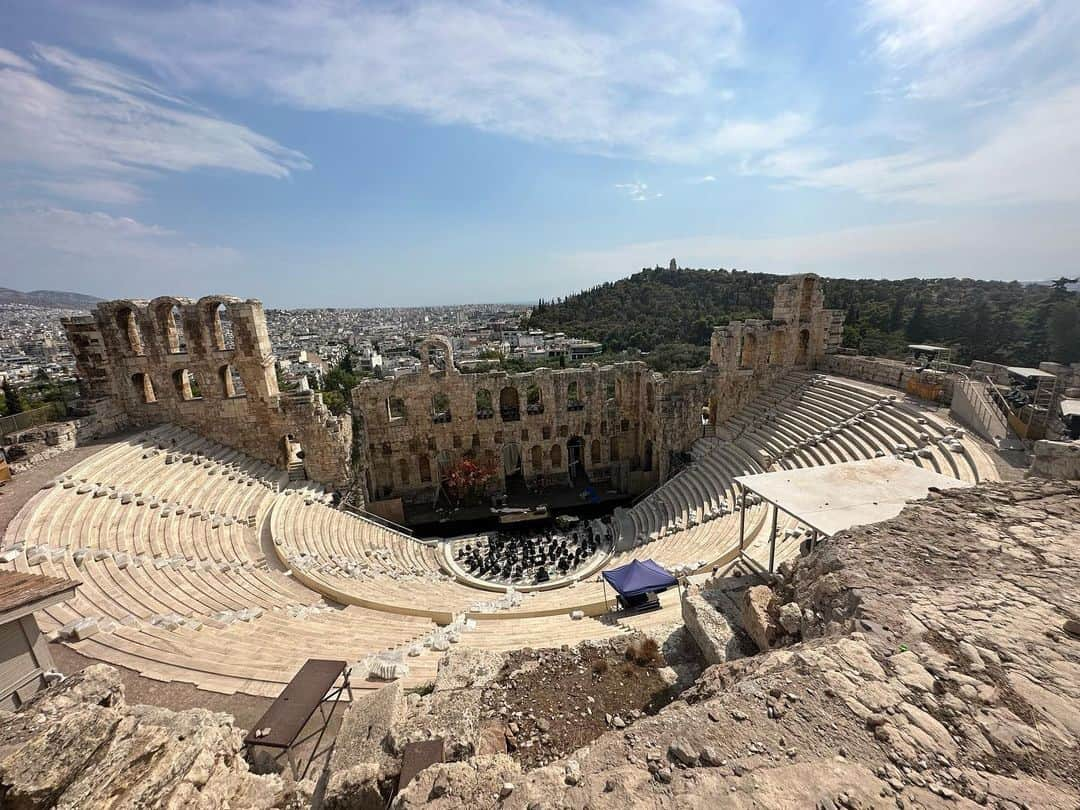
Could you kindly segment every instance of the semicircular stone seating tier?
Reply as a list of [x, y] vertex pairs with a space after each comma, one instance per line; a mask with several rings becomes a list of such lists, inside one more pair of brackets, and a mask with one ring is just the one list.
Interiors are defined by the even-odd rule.
[[[282, 475], [271, 467], [176, 428], [164, 427], [115, 443], [78, 464], [37, 493], [13, 519], [6, 532], [0, 558], [2, 567], [71, 578], [82, 582], [73, 599], [40, 612], [40, 627], [85, 656], [125, 667], [153, 679], [188, 683], [215, 692], [276, 696], [304, 661], [312, 657], [348, 658], [369, 669], [375, 660], [408, 660], [407, 683], [424, 683], [434, 676], [438, 657], [421, 645], [437, 628], [432, 620], [337, 604], [297, 582], [276, 560], [263, 554], [261, 534], [282, 482]], [[373, 688], [381, 684], [363, 679], [362, 670], [356, 686]]]

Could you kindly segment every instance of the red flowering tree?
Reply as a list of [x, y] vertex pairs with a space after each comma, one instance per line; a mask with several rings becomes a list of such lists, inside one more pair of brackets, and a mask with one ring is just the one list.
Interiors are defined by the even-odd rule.
[[486, 493], [488, 485], [494, 475], [494, 470], [472, 459], [465, 458], [460, 460], [446, 469], [444, 479], [444, 486], [448, 494], [457, 502], [482, 498]]

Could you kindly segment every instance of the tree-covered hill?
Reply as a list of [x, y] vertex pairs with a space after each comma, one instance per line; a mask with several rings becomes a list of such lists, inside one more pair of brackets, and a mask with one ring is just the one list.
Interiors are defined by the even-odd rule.
[[[908, 342], [925, 342], [951, 346], [958, 361], [976, 359], [1032, 366], [1043, 360], [1080, 361], [1080, 294], [1067, 290], [1066, 278], [1049, 286], [966, 279], [909, 279], [897, 280], [857, 279], [823, 279], [827, 307], [846, 311], [844, 344], [865, 354], [902, 356]], [[713, 326], [744, 318], [770, 318], [774, 288], [784, 276], [723, 270], [675, 270], [655, 268], [554, 301], [540, 301], [530, 317], [530, 326], [604, 342], [606, 351], [633, 349], [664, 354], [664, 366], [672, 367], [671, 357], [686, 358], [675, 366], [690, 367], [704, 355], [696, 347], [707, 346]]]

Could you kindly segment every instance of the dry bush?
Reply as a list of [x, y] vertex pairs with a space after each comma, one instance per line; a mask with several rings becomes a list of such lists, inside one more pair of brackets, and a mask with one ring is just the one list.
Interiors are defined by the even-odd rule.
[[609, 669], [609, 663], [606, 658], [601, 658], [594, 661], [591, 668], [594, 675], [601, 676], [607, 673]]
[[628, 661], [632, 661], [641, 667], [656, 666], [661, 662], [661, 658], [659, 646], [655, 640], [647, 637], [634, 639], [627, 647], [625, 656]]

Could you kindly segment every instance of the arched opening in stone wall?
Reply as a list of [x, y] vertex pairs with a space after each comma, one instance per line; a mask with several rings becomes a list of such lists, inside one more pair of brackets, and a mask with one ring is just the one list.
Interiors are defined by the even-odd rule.
[[429, 456], [425, 454], [419, 456], [418, 461], [420, 483], [430, 483], [432, 479], [431, 465]]
[[621, 460], [620, 449], [620, 442], [618, 437], [612, 436], [609, 442], [609, 456], [611, 462], [617, 462]]
[[128, 349], [132, 354], [139, 355], [144, 354], [142, 342], [137, 320], [133, 309], [126, 307], [117, 311], [116, 316], [118, 328], [125, 340]]
[[653, 444], [650, 439], [646, 439], [643, 446], [642, 469], [645, 472], [651, 472], [653, 468]]
[[595, 467], [602, 464], [602, 447], [601, 443], [598, 439], [594, 439], [591, 443], [590, 448], [590, 464]]
[[403, 457], [399, 459], [399, 476], [402, 487], [407, 487], [411, 485], [411, 472], [409, 462], [407, 458]]
[[572, 480], [577, 479], [579, 475], [584, 475], [585, 470], [584, 455], [584, 441], [582, 437], [578, 436], [573, 436], [568, 439], [567, 444], [567, 457], [568, 471]]
[[716, 425], [718, 420], [719, 402], [716, 396], [710, 398], [708, 404], [704, 410], [703, 419], [703, 423], [709, 425]]
[[232, 321], [228, 309], [224, 303], [219, 302], [211, 304], [208, 323], [212, 347], [217, 350], [235, 350], [235, 340]]
[[551, 446], [549, 453], [549, 457], [551, 468], [553, 471], [562, 469], [563, 465], [562, 446], [556, 443]]
[[452, 419], [451, 414], [450, 399], [448, 395], [442, 392], [437, 392], [432, 397], [432, 419], [434, 423], [449, 423]]
[[757, 344], [756, 336], [752, 333], [743, 333], [742, 340], [740, 358], [740, 367], [745, 369], [754, 367]]
[[302, 443], [291, 433], [285, 435], [282, 440], [282, 446], [286, 469], [303, 463], [305, 455], [303, 450]]
[[225, 398], [238, 398], [246, 396], [246, 390], [242, 379], [237, 369], [232, 364], [225, 364], [219, 370], [219, 377], [222, 395]]
[[646, 389], [645, 393], [646, 399], [646, 410], [651, 413], [654, 412], [654, 408], [655, 390], [652, 382], [649, 380], [646, 384]]
[[131, 379], [134, 388], [137, 394], [144, 403], [148, 404], [156, 402], [156, 396], [151, 379], [148, 374], [140, 372], [133, 375]]
[[520, 418], [520, 412], [519, 395], [517, 389], [511, 385], [503, 388], [500, 392], [499, 402], [500, 406], [500, 414], [502, 421], [518, 421]]
[[201, 398], [201, 391], [197, 378], [188, 369], [184, 368], [173, 373], [172, 378], [177, 397], [182, 400], [187, 401]]
[[158, 329], [166, 352], [170, 354], [181, 354], [187, 352], [187, 343], [184, 331], [183, 315], [182, 311], [178, 305], [166, 301], [158, 305], [155, 313]]
[[504, 445], [502, 451], [502, 461], [503, 475], [505, 479], [507, 493], [517, 487], [523, 480], [521, 448], [519, 444], [512, 442]]
[[799, 335], [799, 339], [798, 350], [796, 360], [796, 365], [804, 365], [808, 363], [810, 340], [810, 334], [808, 329], [801, 329]]
[[567, 411], [579, 411], [584, 409], [585, 405], [582, 400], [580, 386], [579, 382], [575, 380], [569, 383], [567, 387]]
[[406, 418], [406, 409], [404, 400], [398, 397], [391, 397], [386, 400], [387, 414], [389, 420], [393, 421]]
[[494, 414], [493, 401], [491, 391], [487, 389], [480, 389], [476, 394], [475, 398], [476, 414], [477, 419], [484, 420], [492, 418]]
[[530, 450], [530, 462], [533, 474], [537, 475], [543, 472], [543, 453], [542, 448], [538, 445], [534, 445]]
[[539, 386], [536, 382], [530, 382], [527, 387], [526, 392], [526, 407], [527, 413], [531, 415], [540, 414], [544, 412], [544, 406], [542, 392]]

